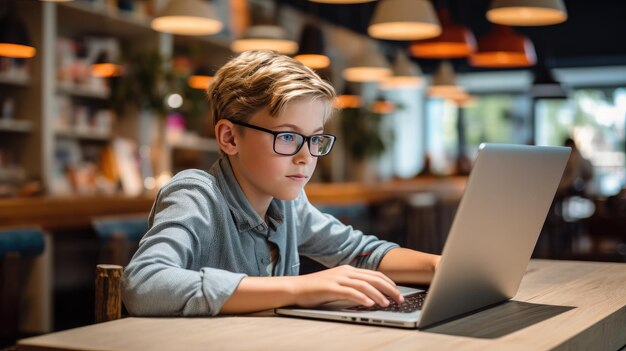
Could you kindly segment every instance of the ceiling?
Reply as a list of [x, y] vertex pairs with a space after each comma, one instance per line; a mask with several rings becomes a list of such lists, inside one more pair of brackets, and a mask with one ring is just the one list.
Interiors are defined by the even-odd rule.
[[[569, 16], [566, 22], [558, 25], [538, 27], [516, 27], [516, 30], [530, 38], [534, 44], [539, 63], [551, 68], [626, 65], [626, 0], [564, 0]], [[307, 13], [315, 15], [326, 21], [349, 29], [367, 35], [367, 26], [378, 2], [348, 5], [317, 4], [306, 0], [278, 0], [281, 5], [288, 5]], [[484, 16], [491, 0], [434, 0], [435, 6], [443, 6], [448, 9], [453, 20], [469, 27], [477, 38], [490, 29], [491, 24]], [[465, 58], [452, 61], [459, 72], [472, 72], [489, 70], [469, 66]], [[438, 61], [420, 59], [419, 63], [424, 71], [433, 72]], [[380, 41], [383, 47], [407, 46], [409, 42]]]

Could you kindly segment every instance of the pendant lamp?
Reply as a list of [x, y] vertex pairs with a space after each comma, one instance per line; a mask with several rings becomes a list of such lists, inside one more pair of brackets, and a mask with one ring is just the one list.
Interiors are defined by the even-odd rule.
[[195, 89], [204, 90], [208, 89], [211, 82], [215, 73], [215, 70], [209, 67], [202, 66], [195, 69], [193, 73], [188, 77], [187, 82], [190, 87]]
[[371, 2], [376, 0], [309, 0], [309, 1], [317, 3], [334, 4], [353, 4], [366, 3]]
[[438, 15], [441, 22], [442, 30], [441, 35], [434, 38], [424, 40], [414, 41], [409, 45], [409, 52], [413, 57], [432, 59], [459, 58], [466, 57], [476, 51], [476, 40], [473, 34], [467, 27], [454, 23], [450, 17], [448, 11], [442, 9], [438, 11]]
[[350, 83], [346, 82], [343, 90], [341, 94], [337, 96], [334, 103], [334, 107], [339, 109], [358, 108], [362, 106], [361, 99], [360, 95], [356, 94], [350, 86]]
[[121, 66], [111, 61], [107, 52], [103, 51], [97, 57], [95, 61], [91, 66], [91, 75], [97, 77], [103, 78], [107, 78], [114, 77], [122, 75], [123, 71]]
[[551, 25], [561, 23], [567, 20], [568, 15], [564, 4], [562, 0], [493, 0], [486, 15], [487, 19], [493, 23], [512, 26], [536, 26]]
[[566, 91], [563, 87], [554, 77], [551, 71], [546, 67], [542, 65], [535, 72], [533, 83], [531, 89], [531, 96], [535, 99], [567, 99], [568, 95]]
[[417, 64], [411, 61], [403, 50], [398, 50], [394, 63], [392, 67], [393, 72], [393, 76], [387, 78], [381, 82], [380, 87], [382, 89], [401, 89], [420, 88], [423, 84], [422, 74], [421, 70]]
[[533, 66], [536, 62], [536, 55], [534, 47], [531, 41], [524, 36], [515, 32], [511, 27], [496, 25], [493, 29], [478, 40], [478, 50], [470, 56], [470, 65], [477, 67], [500, 68], [524, 67]]
[[0, 20], [0, 56], [16, 58], [31, 58], [36, 54], [36, 50], [31, 41], [27, 28], [23, 21], [18, 15], [13, 2], [9, 2], [7, 6], [7, 10], [3, 17]]
[[151, 22], [151, 27], [157, 31], [182, 35], [190, 35], [194, 36], [215, 34], [221, 31], [223, 27], [222, 22], [218, 19], [212, 6], [208, 1], [202, 0], [170, 0], [165, 6]]
[[435, 98], [449, 99], [453, 100], [465, 95], [466, 93], [464, 89], [457, 84], [453, 66], [448, 60], [441, 62], [435, 74], [434, 74], [432, 83], [428, 90], [428, 96]]
[[273, 50], [282, 54], [291, 55], [295, 54], [298, 50], [298, 43], [289, 39], [286, 30], [279, 26], [274, 24], [265, 24], [261, 25], [256, 25], [251, 27], [247, 30], [242, 38], [235, 40], [231, 43], [231, 50], [236, 53], [253, 50]]
[[392, 101], [388, 100], [381, 95], [375, 99], [370, 108], [372, 112], [373, 112], [380, 115], [386, 115], [392, 113], [396, 110], [396, 106], [395, 105]]
[[325, 43], [323, 33], [319, 26], [309, 23], [307, 23], [302, 30], [298, 52], [294, 59], [301, 61], [305, 65], [313, 69], [322, 69], [328, 67], [330, 64], [330, 60], [324, 53]]
[[380, 0], [374, 12], [372, 19], [368, 28], [368, 34], [373, 37], [378, 39], [395, 40], [417, 40], [435, 37], [441, 34], [441, 27], [431, 3], [426, 0]]
[[386, 58], [380, 53], [378, 46], [372, 42], [363, 49], [357, 56], [352, 58], [347, 68], [344, 69], [342, 73], [344, 79], [351, 82], [370, 83], [378, 83], [393, 75]]

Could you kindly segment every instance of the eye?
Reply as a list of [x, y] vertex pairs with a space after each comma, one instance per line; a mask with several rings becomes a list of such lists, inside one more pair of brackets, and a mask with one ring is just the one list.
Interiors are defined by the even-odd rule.
[[296, 135], [291, 133], [282, 133], [277, 136], [277, 139], [281, 142], [287, 143], [291, 143], [295, 141], [296, 139]]
[[320, 144], [322, 143], [323, 137], [321, 136], [317, 136], [313, 135], [315, 136], [311, 136], [310, 141], [311, 144], [316, 144], [314, 145]]

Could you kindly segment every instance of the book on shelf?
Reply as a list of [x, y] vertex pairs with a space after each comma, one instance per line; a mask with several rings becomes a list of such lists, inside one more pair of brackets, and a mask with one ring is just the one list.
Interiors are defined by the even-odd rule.
[[143, 183], [143, 179], [139, 161], [137, 145], [133, 140], [121, 138], [116, 138], [113, 142], [113, 152], [115, 160], [115, 164], [117, 169], [124, 194], [130, 196], [136, 196], [141, 195], [144, 189]]

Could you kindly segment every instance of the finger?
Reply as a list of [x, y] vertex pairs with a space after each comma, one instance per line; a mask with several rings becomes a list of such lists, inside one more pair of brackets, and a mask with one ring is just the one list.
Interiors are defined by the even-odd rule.
[[336, 289], [337, 296], [335, 297], [338, 299], [342, 299], [349, 300], [358, 304], [369, 307], [373, 306], [376, 303], [366, 295], [356, 289], [340, 285]]
[[386, 280], [376, 275], [358, 274], [356, 273], [351, 276], [353, 279], [357, 279], [368, 282], [372, 286], [385, 295], [388, 296], [397, 302], [400, 303], [404, 302], [404, 298], [400, 292], [395, 284], [391, 284]]
[[395, 282], [390, 278], [383, 273], [382, 272], [366, 269], [357, 269], [357, 272], [370, 275], [379, 277], [385, 280], [391, 284], [391, 285], [396, 286]]
[[376, 288], [367, 281], [359, 279], [348, 279], [339, 283], [344, 286], [350, 287], [359, 291], [364, 294], [379, 305], [385, 307], [389, 305], [389, 300]]

